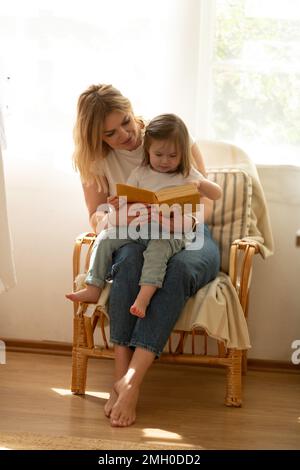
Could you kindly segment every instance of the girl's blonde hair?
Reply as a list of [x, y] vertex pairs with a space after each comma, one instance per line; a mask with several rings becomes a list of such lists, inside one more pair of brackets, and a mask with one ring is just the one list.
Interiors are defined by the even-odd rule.
[[144, 149], [145, 157], [144, 155], [143, 165], [150, 165], [150, 159], [149, 150], [153, 140], [168, 140], [174, 142], [176, 147], [176, 151], [181, 154], [181, 160], [176, 172], [188, 176], [191, 169], [192, 157], [191, 150], [190, 137], [185, 123], [177, 116], [173, 114], [162, 114], [152, 119], [146, 127], [144, 139]]
[[93, 174], [90, 166], [97, 160], [105, 158], [111, 148], [102, 140], [104, 120], [113, 111], [132, 112], [132, 107], [130, 101], [118, 90], [111, 85], [100, 84], [98, 85], [92, 85], [80, 95], [77, 107], [77, 116], [73, 134], [75, 146], [73, 157], [74, 168], [79, 171], [83, 182], [87, 183], [97, 179]]

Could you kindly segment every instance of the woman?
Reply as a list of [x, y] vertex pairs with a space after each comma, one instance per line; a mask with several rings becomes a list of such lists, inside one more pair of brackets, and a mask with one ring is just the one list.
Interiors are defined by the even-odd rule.
[[[206, 225], [205, 227], [204, 246], [198, 250], [184, 250], [172, 257], [169, 262], [164, 283], [152, 299], [144, 319], [130, 314], [130, 308], [139, 291], [139, 280], [143, 263], [143, 246], [136, 244], [129, 244], [119, 249], [115, 254], [112, 270], [113, 282], [109, 300], [110, 338], [115, 348], [115, 382], [108, 401], [105, 406], [105, 415], [109, 417], [112, 426], [128, 426], [134, 423], [136, 415], [135, 411], [138, 399], [140, 386], [148, 369], [156, 357], [160, 355], [187, 299], [215, 277], [219, 268], [219, 253]], [[92, 85], [79, 97], [76, 123], [74, 133], [75, 148], [74, 162], [81, 175], [85, 199], [89, 211], [90, 223], [96, 232], [98, 222], [103, 227], [107, 215], [96, 210], [99, 205], [105, 203], [108, 197], [116, 194], [115, 183], [125, 183], [132, 170], [142, 163], [143, 157], [143, 134], [144, 124], [142, 120], [134, 116], [130, 102], [120, 92], [110, 85]], [[199, 149], [193, 143], [192, 148], [193, 157], [200, 172], [205, 176], [205, 166]], [[204, 200], [206, 215], [208, 215], [210, 201]], [[128, 216], [128, 224], [133, 220], [134, 216]]]

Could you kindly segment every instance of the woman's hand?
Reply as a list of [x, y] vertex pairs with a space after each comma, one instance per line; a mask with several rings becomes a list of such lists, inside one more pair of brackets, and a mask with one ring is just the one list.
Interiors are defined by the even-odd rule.
[[132, 212], [131, 207], [134, 204], [127, 204], [127, 199], [123, 197], [115, 196], [111, 196], [107, 198], [107, 202], [110, 206], [111, 212], [108, 213], [108, 221], [111, 226], [125, 226], [132, 222], [137, 218], [138, 214]]
[[107, 199], [107, 203], [111, 205], [115, 210], [116, 211], [117, 211], [126, 204], [126, 198], [121, 197], [117, 196], [109, 196]]

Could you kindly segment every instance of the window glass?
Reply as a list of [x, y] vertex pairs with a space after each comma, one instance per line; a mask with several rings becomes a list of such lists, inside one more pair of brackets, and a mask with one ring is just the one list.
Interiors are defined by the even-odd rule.
[[232, 141], [248, 149], [256, 160], [263, 163], [281, 163], [300, 164], [300, 2], [296, 0], [279, 0], [275, 2], [270, 0], [216, 0], [216, 20], [215, 39], [212, 70], [213, 82], [211, 126], [213, 137], [222, 140]]

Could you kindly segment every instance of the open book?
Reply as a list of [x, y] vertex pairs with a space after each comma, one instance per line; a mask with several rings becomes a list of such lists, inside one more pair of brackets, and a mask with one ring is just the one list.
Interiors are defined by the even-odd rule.
[[117, 196], [127, 196], [127, 202], [132, 203], [137, 202], [147, 204], [166, 204], [170, 206], [174, 204], [180, 204], [183, 210], [188, 208], [182, 207], [186, 204], [191, 204], [192, 206], [191, 212], [195, 212], [199, 209], [196, 205], [200, 203], [200, 195], [195, 185], [196, 184], [189, 184], [165, 188], [162, 189], [155, 192], [129, 185], [123, 184], [116, 184]]

